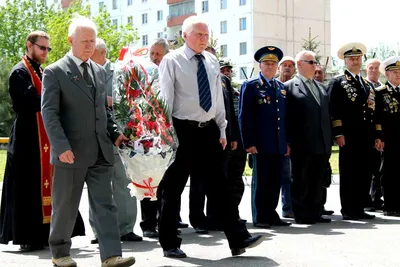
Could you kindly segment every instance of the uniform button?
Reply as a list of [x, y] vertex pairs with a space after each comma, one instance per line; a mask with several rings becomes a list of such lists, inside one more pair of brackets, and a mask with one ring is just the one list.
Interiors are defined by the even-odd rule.
[[280, 119], [281, 118], [278, 118], [278, 122]]
[[280, 130], [280, 127], [276, 128], [279, 130]]
[[363, 112], [366, 113], [365, 109]]
[[279, 109], [276, 110], [279, 112]]
[[366, 118], [363, 119], [366, 120]]
[[278, 102], [278, 100], [275, 101]]
[[365, 106], [365, 104], [362, 105]]

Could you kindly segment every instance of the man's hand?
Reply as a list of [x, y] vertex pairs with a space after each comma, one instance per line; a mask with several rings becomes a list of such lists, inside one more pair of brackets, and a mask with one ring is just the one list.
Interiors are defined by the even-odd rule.
[[122, 134], [117, 138], [117, 139], [114, 144], [118, 147], [125, 141], [129, 141], [129, 139], [127, 137]]
[[236, 150], [237, 148], [238, 142], [236, 141], [232, 141], [231, 144], [231, 150]]
[[381, 139], [376, 139], [375, 146], [375, 147], [377, 150], [382, 152], [384, 148], [384, 142], [381, 141]]
[[68, 150], [64, 152], [59, 156], [59, 160], [64, 163], [66, 163], [73, 164], [74, 162], [74, 157], [75, 159], [73, 152], [70, 150]]
[[287, 154], [286, 152], [285, 156], [290, 156], [291, 150], [289, 145], [287, 143]]
[[247, 152], [251, 154], [257, 154], [258, 153], [256, 147], [257, 146], [252, 146], [248, 148], [247, 147], [246, 152]]
[[107, 96], [107, 99], [108, 107], [112, 107], [113, 101], [112, 102], [112, 97], [111, 96]]
[[345, 139], [344, 135], [343, 135], [336, 137], [336, 142], [338, 146], [343, 147], [345, 144]]
[[223, 150], [224, 150], [227, 144], [227, 142], [226, 138], [220, 138], [219, 141], [222, 146]]

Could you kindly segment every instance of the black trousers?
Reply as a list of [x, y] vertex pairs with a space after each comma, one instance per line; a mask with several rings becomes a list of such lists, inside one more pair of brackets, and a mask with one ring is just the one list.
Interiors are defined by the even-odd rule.
[[160, 184], [162, 188], [158, 197], [161, 201], [161, 211], [159, 223], [159, 240], [161, 245], [164, 250], [180, 247], [182, 240], [177, 236], [176, 229], [176, 224], [179, 206], [179, 199], [183, 191], [189, 176], [191, 177], [192, 181], [201, 180], [205, 186], [207, 195], [210, 201], [215, 203], [219, 202], [223, 208], [219, 212], [223, 225], [224, 230], [231, 248], [238, 248], [244, 246], [244, 240], [250, 236], [245, 225], [238, 221], [236, 211], [230, 196], [225, 188], [223, 171], [221, 162], [222, 160], [222, 148], [219, 142], [220, 134], [220, 130], [212, 119], [207, 126], [200, 128], [197, 124], [184, 120], [173, 118], [173, 123], [178, 138], [179, 144], [174, 162], [167, 169]]
[[382, 152], [381, 152], [377, 150], [373, 153], [373, 162], [374, 166], [371, 185], [370, 190], [371, 202], [369, 203], [372, 207], [376, 208], [381, 209], [383, 204], [382, 197], [383, 196], [381, 188], [382, 169], [383, 163], [383, 157]]
[[400, 196], [399, 192], [400, 186], [400, 177], [399, 170], [400, 156], [399, 152], [400, 148], [400, 144], [396, 146], [390, 146], [390, 142], [387, 146], [386, 144], [389, 142], [385, 142], [384, 158], [383, 169], [383, 173], [381, 181], [382, 191], [384, 199], [384, 207], [385, 211], [390, 212], [400, 212]]
[[291, 158], [292, 164], [292, 185], [291, 189], [292, 197], [292, 207], [296, 220], [307, 219], [314, 219], [321, 216], [322, 196], [322, 190], [323, 178], [326, 171], [329, 157], [329, 155], [323, 154], [314, 154], [310, 155], [292, 152]]
[[361, 142], [354, 144], [350, 143], [346, 138], [346, 142], [345, 146], [341, 147], [339, 151], [340, 190], [341, 207], [342, 205], [341, 213], [348, 215], [356, 215], [364, 212], [365, 203], [366, 197], [369, 193], [372, 178], [373, 166], [373, 154], [375, 149], [373, 146], [373, 140], [370, 142]]

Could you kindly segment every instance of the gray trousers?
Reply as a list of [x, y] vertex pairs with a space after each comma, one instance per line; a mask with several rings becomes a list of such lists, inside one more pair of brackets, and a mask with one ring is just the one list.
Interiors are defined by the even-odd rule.
[[93, 216], [92, 217], [94, 227], [98, 235], [100, 254], [102, 261], [112, 256], [122, 256], [120, 237], [117, 225], [117, 210], [112, 195], [111, 183], [112, 167], [99, 161], [96, 164], [88, 168], [67, 168], [55, 166], [52, 193], [52, 214], [50, 230], [49, 243], [50, 248], [53, 258], [60, 258], [70, 255], [71, 237], [77, 215], [82, 192], [84, 184], [86, 181], [88, 192], [89, 206]]
[[[137, 206], [136, 197], [131, 197], [130, 193], [130, 189], [127, 188], [131, 181], [127, 176], [122, 162], [119, 154], [115, 154], [115, 159], [112, 176], [111, 180], [114, 200], [117, 207], [118, 213], [118, 219], [119, 231], [121, 236], [125, 235], [133, 231], [134, 226], [136, 222], [137, 212]], [[97, 234], [94, 224], [92, 210], [90, 207], [89, 214], [89, 221], [93, 232], [96, 238]]]

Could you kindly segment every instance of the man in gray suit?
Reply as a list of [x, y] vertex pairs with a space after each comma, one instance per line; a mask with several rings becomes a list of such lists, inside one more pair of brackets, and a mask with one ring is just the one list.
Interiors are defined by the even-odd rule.
[[[112, 180], [113, 197], [118, 210], [118, 217], [119, 229], [121, 237], [121, 241], [142, 241], [143, 238], [133, 233], [133, 229], [136, 221], [137, 209], [136, 197], [131, 197], [129, 190], [127, 187], [130, 183], [130, 181], [126, 174], [124, 167], [116, 147], [114, 147], [114, 161]], [[106, 72], [106, 89], [108, 106], [112, 109], [112, 84], [114, 68], [113, 64], [106, 58], [107, 48], [104, 40], [97, 38], [95, 51], [91, 57], [92, 61], [102, 66]], [[97, 244], [98, 240], [93, 219], [93, 212], [90, 208], [89, 213], [89, 221], [96, 239], [91, 240], [91, 244]]]
[[54, 266], [77, 266], [76, 262], [70, 257], [71, 235], [77, 214], [84, 183], [87, 184], [90, 209], [93, 211], [93, 221], [98, 237], [102, 267], [119, 266], [132, 266], [136, 259], [132, 257], [122, 258], [122, 253], [117, 218], [117, 210], [113, 200], [111, 187], [112, 167], [114, 160], [112, 141], [117, 147], [127, 138], [118, 132], [110, 112], [106, 106], [106, 74], [103, 68], [94, 63], [90, 59], [94, 51], [97, 32], [95, 24], [89, 19], [82, 17], [77, 17], [72, 21], [68, 31], [68, 41], [71, 46], [71, 51], [63, 58], [45, 68], [43, 82], [42, 111], [44, 124], [51, 144], [51, 162], [55, 167], [54, 171], [52, 213], [49, 245], [52, 253]]
[[296, 222], [300, 224], [314, 224], [317, 222], [330, 222], [331, 219], [322, 217], [321, 211], [322, 191], [322, 178], [327, 166], [329, 157], [331, 153], [332, 141], [331, 128], [329, 110], [329, 98], [323, 85], [313, 79], [316, 65], [315, 54], [310, 51], [301, 51], [296, 56], [296, 62], [298, 73], [293, 79], [286, 82], [287, 90], [287, 134], [291, 151], [292, 173], [292, 185], [291, 189], [293, 210]]

